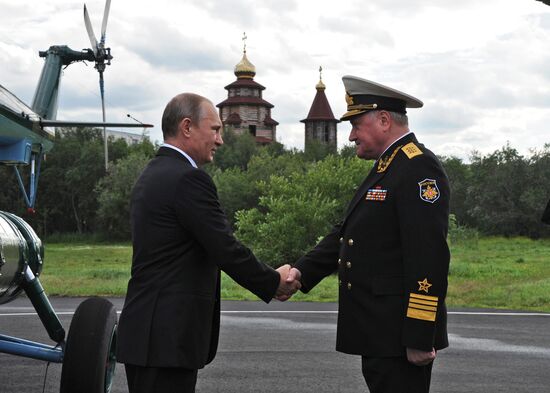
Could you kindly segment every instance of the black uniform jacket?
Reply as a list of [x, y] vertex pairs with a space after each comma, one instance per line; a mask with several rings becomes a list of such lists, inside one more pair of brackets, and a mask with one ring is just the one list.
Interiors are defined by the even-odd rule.
[[384, 155], [375, 165], [352, 199], [344, 218], [316, 247], [294, 265], [302, 272], [302, 291], [307, 292], [326, 276], [338, 270], [339, 280], [339, 307], [336, 350], [343, 352], [373, 357], [403, 356], [407, 347], [430, 351], [433, 347], [440, 349], [448, 346], [445, 299], [450, 256], [446, 239], [448, 228], [449, 204], [449, 188], [448, 179], [440, 163], [434, 154], [417, 141], [413, 134], [407, 134], [388, 148]]
[[117, 360], [123, 363], [154, 367], [181, 367], [191, 369], [202, 368], [214, 358], [218, 341], [220, 314], [220, 269], [266, 302], [270, 301], [279, 284], [279, 274], [271, 268], [259, 262], [252, 253], [235, 239], [219, 203], [216, 188], [210, 176], [203, 170], [194, 168], [182, 154], [170, 148], [161, 147], [157, 155], [144, 170], [133, 189], [131, 203], [131, 220], [133, 244], [132, 270], [125, 302], [119, 321], [117, 344]]

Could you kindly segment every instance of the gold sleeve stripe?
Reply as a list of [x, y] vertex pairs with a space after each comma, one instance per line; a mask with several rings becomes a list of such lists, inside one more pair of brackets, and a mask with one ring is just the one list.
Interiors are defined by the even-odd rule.
[[423, 300], [412, 298], [410, 300], [411, 303], [420, 304], [428, 305], [433, 306], [437, 306], [438, 302]]
[[438, 297], [434, 296], [421, 295], [421, 294], [410, 293], [410, 297], [424, 300], [435, 301], [437, 302], [438, 301]]
[[409, 303], [409, 308], [422, 309], [422, 310], [437, 311], [437, 307], [421, 305], [413, 303]]
[[436, 313], [434, 312], [421, 310], [410, 308], [408, 308], [407, 313], [407, 317], [422, 320], [430, 321], [434, 322], [436, 318]]

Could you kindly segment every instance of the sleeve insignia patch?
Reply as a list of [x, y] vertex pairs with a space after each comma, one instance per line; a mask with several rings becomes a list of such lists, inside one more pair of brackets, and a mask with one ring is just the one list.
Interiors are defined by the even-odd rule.
[[370, 201], [384, 201], [386, 198], [387, 194], [387, 190], [383, 189], [379, 186], [376, 187], [368, 190], [366, 195], [365, 200]]
[[[435, 322], [437, 313], [438, 303], [438, 297], [410, 293], [409, 301], [407, 311], [407, 317], [421, 320]], [[423, 280], [427, 282], [427, 279]]]
[[422, 310], [410, 307], [407, 310], [407, 317], [422, 320], [433, 322], [435, 322], [436, 318], [436, 312], [432, 311]]
[[419, 287], [418, 291], [422, 291], [426, 293], [430, 292], [429, 291], [429, 288], [433, 285], [428, 282], [427, 278], [426, 278], [422, 281], [418, 281]]
[[406, 154], [409, 159], [411, 159], [416, 156], [421, 155], [423, 154], [421, 150], [412, 142], [409, 143], [402, 147], [403, 152]]
[[418, 183], [420, 190], [419, 189], [420, 199], [429, 203], [433, 203], [440, 198], [440, 192], [437, 186], [436, 180], [432, 179], [425, 179]]

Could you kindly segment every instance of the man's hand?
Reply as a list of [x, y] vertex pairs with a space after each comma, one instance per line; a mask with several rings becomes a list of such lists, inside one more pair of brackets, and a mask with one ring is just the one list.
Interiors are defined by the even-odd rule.
[[411, 348], [406, 349], [407, 354], [407, 358], [409, 362], [417, 366], [423, 366], [427, 365], [433, 361], [436, 357], [436, 352], [434, 348], [429, 352], [424, 351]]
[[287, 282], [300, 281], [301, 279], [301, 272], [296, 268], [292, 267], [289, 272], [286, 280]]
[[[300, 272], [296, 269], [287, 264], [286, 264], [276, 269], [280, 275], [280, 281], [279, 286], [274, 297], [280, 301], [285, 301], [289, 299], [295, 292], [301, 288], [301, 285], [299, 279], [301, 275], [299, 274]], [[299, 272], [297, 277], [295, 272]]]

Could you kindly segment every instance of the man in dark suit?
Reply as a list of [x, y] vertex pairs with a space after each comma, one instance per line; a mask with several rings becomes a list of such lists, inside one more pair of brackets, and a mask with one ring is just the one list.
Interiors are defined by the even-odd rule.
[[338, 272], [339, 280], [339, 310], [336, 350], [346, 353], [361, 355], [363, 374], [371, 393], [427, 393], [429, 389], [432, 362], [436, 356], [436, 350], [448, 347], [445, 302], [450, 255], [446, 240], [448, 225], [450, 191], [447, 177], [439, 161], [433, 153], [422, 145], [409, 130], [406, 108], [423, 106], [420, 100], [391, 88], [356, 77], [345, 76], [343, 80], [347, 94], [348, 111], [341, 119], [351, 121], [352, 128], [349, 139], [356, 144], [357, 157], [376, 160], [373, 168], [355, 194], [342, 221], [311, 251], [299, 260], [289, 274], [289, 281], [301, 278], [302, 292], [308, 292], [327, 275]]
[[541, 219], [542, 222], [550, 225], [550, 199], [549, 201], [544, 212], [543, 211], [543, 215]]
[[125, 302], [119, 321], [117, 343], [117, 360], [125, 364], [130, 393], [153, 393], [194, 392], [198, 370], [213, 360], [217, 347], [220, 317], [220, 270], [224, 271], [237, 282], [268, 303], [275, 296], [283, 301], [298, 289], [300, 282], [286, 283], [289, 265], [281, 267], [279, 272], [258, 261], [249, 249], [235, 239], [219, 203], [216, 188], [210, 176], [198, 167], [211, 161], [216, 151], [223, 143], [221, 134], [222, 124], [214, 105], [203, 97], [188, 92], [175, 97], [167, 104], [162, 120], [164, 141], [155, 158], [148, 164], [134, 186], [131, 201], [131, 219], [133, 250], [132, 270]]

